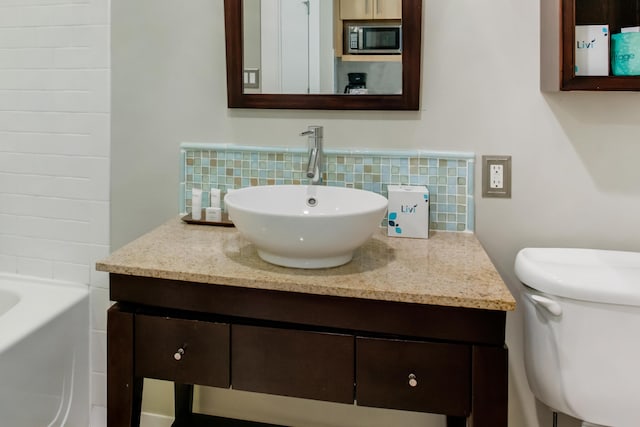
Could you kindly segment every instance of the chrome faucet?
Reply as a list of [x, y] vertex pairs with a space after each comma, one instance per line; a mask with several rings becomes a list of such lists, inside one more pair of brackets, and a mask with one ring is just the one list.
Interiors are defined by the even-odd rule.
[[311, 179], [311, 184], [320, 184], [322, 181], [322, 172], [321, 168], [322, 162], [322, 150], [323, 128], [322, 126], [309, 126], [307, 131], [302, 132], [300, 136], [309, 136], [309, 149], [310, 149], [306, 175]]

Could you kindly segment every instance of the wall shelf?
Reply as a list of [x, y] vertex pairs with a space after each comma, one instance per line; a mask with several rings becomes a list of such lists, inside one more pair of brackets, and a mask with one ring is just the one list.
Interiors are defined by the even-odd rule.
[[[620, 32], [620, 28], [640, 25], [640, 2], [636, 0], [541, 0], [541, 90], [546, 91], [569, 91], [574, 90], [597, 91], [640, 91], [640, 76], [575, 76], [575, 25], [586, 25], [609, 24], [609, 35]], [[558, 20], [558, 10], [561, 15]]]

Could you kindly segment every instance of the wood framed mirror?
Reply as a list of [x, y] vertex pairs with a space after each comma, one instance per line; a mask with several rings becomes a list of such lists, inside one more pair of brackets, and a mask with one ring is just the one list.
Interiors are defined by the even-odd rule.
[[[227, 81], [228, 108], [295, 109], [349, 110], [418, 110], [420, 105], [421, 61], [422, 17], [422, 0], [401, 0], [402, 47], [400, 63], [401, 87], [400, 93], [386, 94], [370, 93], [364, 94], [349, 94], [341, 93], [337, 90], [332, 93], [253, 93], [245, 89], [244, 38], [244, 0], [224, 0], [226, 47]], [[322, 2], [334, 1], [333, 5], [340, 5], [339, 0], [318, 0]], [[341, 38], [343, 29], [339, 27], [338, 31]], [[310, 2], [300, 2], [306, 5]], [[336, 90], [338, 84], [334, 83]], [[362, 0], [368, 2], [373, 0]]]

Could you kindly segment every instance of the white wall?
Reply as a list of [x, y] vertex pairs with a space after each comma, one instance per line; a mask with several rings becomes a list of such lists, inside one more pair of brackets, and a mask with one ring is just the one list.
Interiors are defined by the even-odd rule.
[[[509, 200], [482, 199], [477, 188], [477, 235], [510, 288], [519, 300], [519, 285], [513, 273], [513, 262], [518, 249], [527, 246], [576, 246], [640, 250], [640, 230], [636, 219], [640, 210], [640, 138], [640, 93], [559, 93], [546, 95], [539, 92], [539, 2], [526, 0], [424, 0], [422, 109], [418, 112], [361, 112], [227, 110], [226, 97], [223, 7], [222, 1], [113, 0], [113, 93], [112, 240], [115, 249], [178, 213], [178, 144], [182, 141], [222, 142], [257, 145], [302, 146], [305, 142], [297, 135], [310, 124], [324, 125], [326, 146], [472, 151], [481, 154], [509, 154], [513, 156], [513, 198]], [[521, 309], [508, 316], [507, 338], [510, 349], [510, 427], [550, 426], [550, 413], [536, 406], [523, 372]], [[239, 411], [274, 410], [287, 405], [303, 419], [315, 412], [290, 401], [250, 399]], [[355, 425], [366, 418], [359, 413], [342, 414], [336, 422], [326, 418], [327, 411], [320, 408], [316, 425]], [[161, 399], [171, 391], [152, 388], [146, 391], [144, 404], [148, 410], [171, 411]], [[440, 422], [396, 414], [395, 421], [383, 425], [434, 427]], [[224, 409], [242, 400], [235, 396], [227, 402], [204, 398], [203, 407]], [[563, 417], [561, 427], [576, 425]], [[376, 413], [369, 415], [372, 427], [377, 420]]]
[[90, 285], [92, 306], [92, 403], [105, 405], [105, 339], [106, 321], [105, 308], [108, 302], [107, 277], [94, 271], [95, 261], [109, 254], [109, 150], [110, 146], [109, 7], [109, 0], [0, 0], [0, 271], [73, 281]]

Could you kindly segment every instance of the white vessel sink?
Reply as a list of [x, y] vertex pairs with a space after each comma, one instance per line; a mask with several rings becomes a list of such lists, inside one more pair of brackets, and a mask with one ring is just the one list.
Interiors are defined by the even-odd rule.
[[348, 188], [305, 185], [276, 185], [248, 187], [228, 193], [224, 199], [231, 219], [241, 234], [256, 246], [259, 256], [267, 262], [288, 267], [313, 269], [339, 266], [352, 260], [353, 251], [367, 241], [380, 224], [386, 211], [388, 202], [386, 198], [373, 192]]

